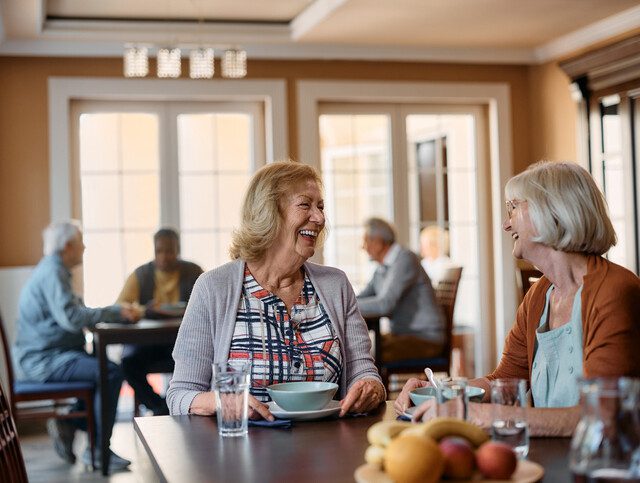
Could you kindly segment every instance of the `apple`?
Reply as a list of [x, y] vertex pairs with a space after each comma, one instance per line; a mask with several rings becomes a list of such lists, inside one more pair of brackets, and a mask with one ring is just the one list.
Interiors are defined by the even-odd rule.
[[453, 479], [468, 479], [472, 477], [476, 464], [473, 448], [467, 440], [461, 437], [445, 437], [439, 443], [439, 448], [444, 457], [444, 476]]
[[517, 457], [511, 446], [503, 442], [489, 441], [480, 446], [476, 453], [476, 461], [479, 469], [483, 476], [494, 479], [509, 479], [516, 469], [517, 463]]

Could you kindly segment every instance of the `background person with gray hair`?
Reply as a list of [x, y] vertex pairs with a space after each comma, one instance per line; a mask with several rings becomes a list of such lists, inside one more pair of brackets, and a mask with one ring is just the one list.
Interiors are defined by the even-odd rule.
[[431, 283], [417, 255], [396, 243], [394, 229], [388, 222], [379, 218], [370, 218], [365, 223], [363, 247], [371, 259], [379, 264], [371, 280], [357, 297], [358, 306], [363, 317], [375, 317], [386, 316], [390, 319], [391, 333], [382, 335], [382, 344], [381, 351], [383, 362], [436, 356], [442, 352], [445, 337], [444, 330], [445, 322], [444, 317], [436, 301]]
[[[22, 291], [19, 300], [19, 310], [16, 341], [13, 348], [14, 366], [18, 380], [45, 382], [89, 381], [96, 384], [94, 405], [96, 428], [95, 437], [99, 447], [102, 431], [108, 432], [110, 438], [115, 419], [118, 397], [123, 378], [120, 368], [112, 362], [108, 362], [109, 419], [108, 427], [100, 427], [101, 415], [100, 393], [98, 388], [99, 370], [97, 359], [84, 351], [85, 340], [83, 332], [84, 327], [92, 327], [100, 321], [138, 320], [141, 314], [128, 304], [116, 305], [100, 308], [87, 308], [80, 297], [72, 292], [71, 281], [71, 269], [82, 263], [85, 248], [78, 222], [69, 221], [50, 224], [43, 232], [44, 254]], [[85, 429], [79, 421], [50, 419], [47, 423], [47, 429], [54, 442], [54, 447], [58, 455], [67, 462], [74, 463], [76, 458], [72, 448], [76, 429]], [[112, 453], [110, 465], [111, 470], [122, 469], [129, 465], [129, 461]], [[82, 456], [84, 465], [91, 465], [91, 455], [88, 447]], [[95, 459], [96, 465], [100, 466], [99, 451]]]

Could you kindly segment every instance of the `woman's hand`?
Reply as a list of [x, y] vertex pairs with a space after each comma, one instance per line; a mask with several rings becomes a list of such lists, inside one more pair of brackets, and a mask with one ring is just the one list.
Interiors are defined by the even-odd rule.
[[249, 408], [248, 415], [249, 419], [255, 420], [260, 419], [264, 419], [270, 421], [274, 421], [274, 417], [269, 410], [268, 405], [261, 402], [251, 395], [249, 395], [248, 400]]
[[[210, 416], [216, 414], [216, 398], [214, 392], [204, 392], [199, 394], [193, 399], [189, 412], [193, 414], [205, 416]], [[267, 405], [258, 401], [254, 396], [250, 395], [248, 397], [248, 407], [249, 405], [248, 415], [249, 419], [265, 419], [270, 421], [274, 421], [274, 416], [271, 414]]]
[[385, 390], [382, 384], [377, 379], [361, 379], [353, 384], [349, 390], [345, 398], [340, 401], [341, 410], [339, 416], [342, 417], [349, 412], [366, 412], [375, 408], [385, 399]]
[[394, 409], [398, 415], [403, 415], [406, 411], [411, 405], [410, 395], [409, 395], [411, 391], [417, 388], [429, 386], [428, 381], [420, 380], [416, 378], [410, 378], [405, 384], [400, 394], [394, 403]]

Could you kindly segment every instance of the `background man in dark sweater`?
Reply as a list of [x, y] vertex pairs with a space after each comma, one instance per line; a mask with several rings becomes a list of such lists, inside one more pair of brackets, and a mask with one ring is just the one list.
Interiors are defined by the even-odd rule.
[[[179, 235], [174, 229], [163, 228], [154, 234], [155, 257], [153, 261], [139, 267], [129, 276], [118, 298], [118, 302], [138, 303], [145, 306], [145, 318], [164, 318], [182, 316], [196, 280], [203, 271], [201, 267], [191, 262], [184, 261], [179, 258], [180, 248]], [[126, 380], [134, 390], [139, 401], [156, 415], [164, 415], [169, 414], [165, 400], [153, 390], [146, 377], [148, 373], [173, 371], [172, 345], [128, 345], [124, 347], [122, 358], [122, 368]]]

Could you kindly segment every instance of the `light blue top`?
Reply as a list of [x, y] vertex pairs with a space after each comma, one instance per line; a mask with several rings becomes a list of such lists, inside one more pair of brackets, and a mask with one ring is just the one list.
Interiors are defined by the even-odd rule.
[[551, 285], [546, 294], [545, 306], [536, 335], [537, 343], [533, 363], [531, 379], [531, 387], [533, 400], [536, 407], [568, 407], [578, 404], [579, 398], [578, 386], [576, 381], [582, 374], [582, 361], [583, 357], [582, 338], [582, 322], [581, 299], [582, 285], [576, 292], [569, 322], [549, 331], [548, 316], [550, 301], [550, 295], [555, 286]]
[[82, 328], [91, 327], [101, 321], [111, 321], [120, 319], [120, 306], [116, 305], [103, 308], [87, 308], [81, 298], [74, 294], [71, 287], [71, 274], [57, 253], [41, 259], [20, 294], [16, 341], [12, 353], [17, 380], [46, 381], [55, 370], [63, 366], [76, 357], [78, 352], [83, 352], [85, 340]]

